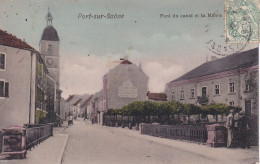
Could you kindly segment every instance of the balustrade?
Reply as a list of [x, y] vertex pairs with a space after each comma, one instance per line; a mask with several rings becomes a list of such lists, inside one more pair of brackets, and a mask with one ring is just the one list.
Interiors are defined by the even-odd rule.
[[170, 125], [150, 124], [146, 124], [142, 123], [141, 126], [141, 134], [143, 134], [160, 137], [173, 139], [177, 139], [196, 142], [202, 143], [206, 143], [207, 139], [208, 136], [206, 127], [204, 126], [199, 126], [179, 125], [175, 125], [177, 126]]

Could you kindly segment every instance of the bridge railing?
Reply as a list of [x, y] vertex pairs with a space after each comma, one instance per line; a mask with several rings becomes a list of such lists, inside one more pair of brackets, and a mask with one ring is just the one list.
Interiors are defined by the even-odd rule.
[[26, 143], [26, 148], [27, 150], [33, 147], [49, 137], [53, 135], [52, 130], [52, 126], [50, 125], [44, 125], [42, 126], [26, 128], [26, 133], [25, 137]]
[[150, 124], [145, 124], [143, 123], [139, 126], [141, 126], [141, 134], [144, 134], [153, 136], [166, 138], [183, 140], [197, 142], [202, 143], [206, 143], [208, 136], [207, 130], [205, 126], [200, 126], [180, 125], [170, 125]]
[[23, 127], [17, 127], [17, 126], [5, 129], [4, 130], [3, 128], [1, 140], [2, 138], [2, 151], [1, 156], [8, 159], [9, 157], [10, 159], [17, 158], [25, 158], [26, 156], [27, 150], [37, 145], [44, 140], [53, 135], [52, 126], [50, 125], [26, 125]]

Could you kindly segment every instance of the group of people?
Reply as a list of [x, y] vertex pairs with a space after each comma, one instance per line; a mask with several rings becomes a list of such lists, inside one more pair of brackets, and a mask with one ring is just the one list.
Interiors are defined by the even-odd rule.
[[[244, 111], [239, 112], [239, 119], [237, 120], [237, 124], [235, 127], [235, 123], [234, 114], [235, 114], [234, 110], [230, 110], [230, 114], [227, 117], [226, 127], [227, 129], [227, 147], [229, 148], [234, 146], [232, 142], [233, 142], [234, 138], [238, 141], [240, 147], [243, 148], [250, 148], [250, 144], [249, 140], [250, 134], [250, 118], [247, 116], [246, 116]], [[236, 136], [234, 135], [235, 133], [236, 135]]]

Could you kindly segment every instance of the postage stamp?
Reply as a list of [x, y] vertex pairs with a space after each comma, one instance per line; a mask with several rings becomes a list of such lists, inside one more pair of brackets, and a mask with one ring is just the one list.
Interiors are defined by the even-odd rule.
[[259, 25], [260, 5], [258, 0], [225, 0], [225, 14], [224, 12], [225, 20], [225, 35], [226, 41], [231, 43], [246, 42], [259, 42]]

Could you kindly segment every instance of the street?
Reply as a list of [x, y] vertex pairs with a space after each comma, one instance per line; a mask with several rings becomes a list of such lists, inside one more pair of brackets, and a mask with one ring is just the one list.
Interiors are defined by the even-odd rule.
[[[102, 163], [132, 163], [150, 163], [158, 164], [163, 163], [167, 164], [172, 163], [236, 163], [251, 163], [258, 160], [257, 151], [247, 151], [239, 149], [215, 148], [210, 148], [204, 145], [199, 145], [197, 144], [171, 140], [148, 136], [140, 135], [138, 131], [119, 128], [101, 126], [99, 125], [91, 125], [90, 122], [84, 122], [83, 120], [75, 121], [74, 119], [74, 125], [68, 127], [62, 132], [69, 135], [69, 137], [65, 151], [63, 155], [63, 164], [68, 164], [75, 163], [79, 164], [84, 163], [95, 163], [93, 164]], [[188, 150], [181, 147], [183, 147], [190, 149]], [[161, 141], [159, 143], [155, 140]], [[174, 145], [171, 143], [177, 143]]]

